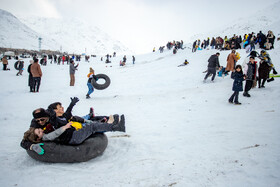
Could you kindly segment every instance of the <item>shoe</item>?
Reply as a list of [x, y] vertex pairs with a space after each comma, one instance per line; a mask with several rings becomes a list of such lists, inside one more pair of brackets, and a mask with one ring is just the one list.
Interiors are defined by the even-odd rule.
[[265, 88], [264, 84], [263, 86], [262, 84], [261, 88]]
[[89, 113], [90, 119], [94, 117], [95, 116], [93, 107], [91, 107]]
[[86, 99], [89, 99], [90, 97], [88, 93], [86, 96]]
[[234, 102], [235, 105], [241, 105], [241, 103], [237, 101], [238, 102]]
[[269, 79], [266, 81], [269, 82], [274, 81], [274, 77], [273, 77]]
[[228, 102], [232, 104], [234, 102], [232, 100], [228, 100]]
[[248, 95], [248, 92], [244, 92], [243, 95], [243, 96], [247, 97], [251, 97], [249, 93]]

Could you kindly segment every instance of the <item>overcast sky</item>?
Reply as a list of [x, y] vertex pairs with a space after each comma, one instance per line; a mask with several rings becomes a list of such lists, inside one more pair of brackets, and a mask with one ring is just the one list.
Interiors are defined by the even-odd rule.
[[247, 16], [272, 4], [280, 0], [271, 0], [267, 1], [261, 0], [233, 0], [229, 1], [225, 0], [0, 0], [0, 8], [8, 11], [15, 15], [33, 15], [45, 17], [53, 17], [57, 18], [72, 17], [77, 17], [86, 21], [96, 26], [124, 44], [132, 50], [138, 53], [148, 52], [152, 50], [153, 46], [165, 45], [168, 41], [175, 40], [188, 40], [190, 36], [226, 25], [231, 21]]

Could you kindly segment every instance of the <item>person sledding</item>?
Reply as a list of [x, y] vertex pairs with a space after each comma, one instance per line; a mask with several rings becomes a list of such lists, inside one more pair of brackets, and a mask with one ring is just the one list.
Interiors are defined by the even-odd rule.
[[[90, 109], [90, 113], [84, 117], [74, 116], [72, 114], [72, 110], [74, 106], [79, 100], [77, 97], [71, 98], [71, 102], [66, 111], [64, 113], [64, 109], [61, 103], [57, 102], [53, 103], [49, 106], [47, 110], [40, 108], [33, 111], [33, 118], [30, 125], [30, 128], [38, 129], [38, 128], [42, 129], [45, 134], [49, 133], [65, 125], [69, 122], [72, 122], [71, 126], [73, 126], [72, 130], [67, 130], [61, 135], [60, 139], [60, 143], [67, 142], [68, 138], [69, 138], [68, 131], [73, 131], [73, 127], [76, 130], [82, 129], [84, 127], [93, 122], [98, 123], [110, 123], [112, 120], [112, 115], [110, 120], [110, 116], [95, 116], [94, 113], [93, 108]], [[32, 150], [40, 155], [44, 154], [44, 150], [41, 143], [36, 144], [25, 137], [21, 142], [20, 146], [25, 149]]]
[[120, 66], [125, 66], [126, 64], [126, 59], [127, 61], [126, 55], [124, 55], [123, 60], [124, 61], [120, 61]]
[[188, 60], [186, 58], [184, 62], [184, 63], [177, 66], [178, 67], [185, 66], [189, 64]]
[[24, 140], [27, 140], [33, 142], [31, 143], [36, 143], [41, 146], [45, 145], [41, 141], [54, 141], [58, 143], [69, 145], [78, 145], [82, 143], [93, 134], [98, 132], [102, 132], [102, 133], [106, 132], [115, 131], [125, 132], [125, 122], [124, 115], [122, 115], [120, 121], [118, 115], [115, 115], [112, 119], [111, 116], [109, 120], [107, 123], [93, 122], [88, 123], [86, 126], [81, 129], [77, 131], [72, 125], [73, 122], [69, 122], [65, 125], [64, 125], [49, 133], [48, 134], [44, 133], [43, 129], [39, 128], [35, 128], [31, 127], [29, 130], [24, 133]]

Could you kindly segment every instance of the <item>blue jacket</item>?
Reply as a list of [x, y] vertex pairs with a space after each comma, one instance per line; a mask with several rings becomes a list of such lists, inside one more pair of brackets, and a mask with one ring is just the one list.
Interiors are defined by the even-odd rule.
[[240, 72], [234, 72], [231, 74], [231, 78], [235, 79], [234, 80], [232, 90], [235, 91], [243, 91], [243, 87], [244, 75]]

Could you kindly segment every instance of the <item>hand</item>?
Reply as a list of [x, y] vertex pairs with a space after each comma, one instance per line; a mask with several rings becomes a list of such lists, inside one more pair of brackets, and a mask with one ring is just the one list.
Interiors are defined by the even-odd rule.
[[80, 100], [76, 97], [72, 98], [71, 96], [71, 104], [74, 105]]
[[73, 122], [70, 122], [68, 123], [64, 126], [63, 127], [64, 131], [65, 130], [71, 127], [72, 123]]
[[33, 144], [32, 146], [32, 150], [38, 154], [41, 155], [45, 154], [44, 153], [44, 149], [40, 146], [45, 145], [43, 143], [39, 143], [37, 144]]

